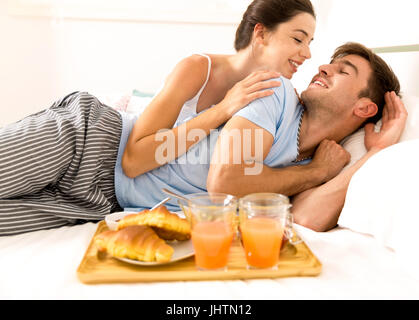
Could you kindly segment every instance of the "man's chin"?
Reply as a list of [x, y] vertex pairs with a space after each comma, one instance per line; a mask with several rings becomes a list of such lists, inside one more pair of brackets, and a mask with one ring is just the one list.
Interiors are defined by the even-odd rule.
[[308, 97], [308, 91], [307, 89], [301, 93], [300, 96], [301, 100], [305, 102]]
[[322, 99], [319, 95], [316, 94], [313, 90], [307, 89], [301, 93], [300, 98], [303, 102], [303, 103], [306, 108], [311, 105], [315, 105], [319, 104]]

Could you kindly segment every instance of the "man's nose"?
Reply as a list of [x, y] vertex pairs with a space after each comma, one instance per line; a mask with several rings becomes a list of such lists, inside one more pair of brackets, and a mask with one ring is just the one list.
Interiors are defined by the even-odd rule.
[[327, 76], [331, 76], [333, 73], [333, 69], [331, 65], [329, 64], [324, 64], [326, 65], [321, 65], [319, 68], [319, 73], [327, 77]]

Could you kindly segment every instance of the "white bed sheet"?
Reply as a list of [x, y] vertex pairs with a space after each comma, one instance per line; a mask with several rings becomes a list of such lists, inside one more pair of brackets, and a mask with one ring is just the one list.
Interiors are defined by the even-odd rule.
[[236, 300], [261, 299], [419, 299], [419, 281], [405, 273], [397, 261], [394, 252], [382, 246], [372, 237], [341, 228], [325, 233], [318, 233], [296, 225], [298, 232], [321, 262], [323, 266], [322, 273], [316, 277], [296, 277], [275, 279], [236, 281], [187, 281], [152, 283], [87, 285], [80, 282], [77, 277], [76, 270], [97, 227], [93, 222], [82, 225], [35, 232], [14, 236], [0, 237], [0, 299], [138, 299], [142, 300], [157, 299], [169, 300], [174, 299], [223, 299]]

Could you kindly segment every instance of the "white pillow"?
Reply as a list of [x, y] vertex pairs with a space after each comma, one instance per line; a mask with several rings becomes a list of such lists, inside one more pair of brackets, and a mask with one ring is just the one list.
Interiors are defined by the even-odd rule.
[[97, 97], [100, 101], [108, 106], [117, 110], [126, 111], [127, 107], [132, 95], [132, 91], [128, 92], [105, 92], [107, 93], [101, 92], [95, 92], [90, 91], [93, 95]]
[[339, 225], [350, 229], [354, 231], [374, 236], [379, 243], [394, 250], [401, 265], [419, 279], [419, 207], [418, 203], [419, 171], [418, 165], [419, 153], [419, 139], [400, 143], [383, 150], [367, 161], [355, 174], [352, 178], [347, 192], [345, 204], [339, 219]]
[[151, 101], [153, 97], [151, 94], [145, 94], [135, 89], [128, 92], [109, 92], [105, 93], [97, 92], [91, 92], [95, 96], [103, 103], [114, 109], [137, 115], [140, 115], [145, 109]]
[[[351, 180], [346, 197], [345, 203], [338, 222], [339, 226], [374, 236], [381, 244], [394, 250], [403, 266], [411, 269], [407, 271], [419, 270], [419, 251], [416, 247], [419, 243], [419, 207], [418, 202], [419, 168], [417, 164], [419, 157], [419, 97], [411, 96], [404, 96], [403, 101], [409, 114], [404, 132], [401, 138], [401, 142], [380, 152], [367, 161], [355, 174]], [[351, 165], [365, 154], [364, 138], [365, 134], [363, 130], [360, 130], [342, 142], [342, 146], [352, 154]], [[419, 278], [419, 274], [413, 274]]]
[[148, 106], [152, 99], [152, 97], [141, 97], [133, 95], [130, 100], [127, 106], [126, 112], [138, 115], [140, 115], [145, 109]]

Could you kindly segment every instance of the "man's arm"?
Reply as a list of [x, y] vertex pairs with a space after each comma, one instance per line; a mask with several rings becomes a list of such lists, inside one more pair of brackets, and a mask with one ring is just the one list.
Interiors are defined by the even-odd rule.
[[319, 232], [328, 231], [336, 226], [339, 218], [340, 213], [344, 205], [346, 195], [349, 184], [352, 177], [359, 168], [370, 158], [381, 150], [373, 148], [369, 151], [359, 160], [349, 168], [341, 173], [331, 180], [321, 186], [310, 189], [295, 196], [292, 200], [292, 210], [294, 217], [294, 221], [298, 224]]
[[269, 153], [273, 142], [273, 136], [267, 131], [244, 118], [237, 116], [231, 119], [223, 129], [218, 139], [211, 161], [207, 182], [207, 188], [209, 192], [219, 192], [231, 194], [239, 197], [256, 192], [273, 192], [291, 196], [324, 183], [338, 174], [345, 164], [349, 162], [349, 155], [343, 148], [334, 142], [325, 140], [318, 148], [313, 160], [310, 164], [302, 166], [294, 166], [282, 168], [272, 168], [264, 165], [263, 161]]
[[381, 150], [398, 142], [405, 127], [407, 116], [407, 112], [399, 97], [393, 93], [386, 93], [386, 105], [383, 112], [382, 127], [379, 133], [374, 131], [374, 125], [370, 124], [365, 126], [365, 144], [368, 151], [365, 155], [352, 166], [338, 175], [328, 182], [320, 186], [306, 191], [294, 197], [292, 201], [294, 218], [296, 223], [320, 232], [330, 230], [336, 226], [339, 218], [340, 213], [344, 205], [346, 194], [351, 178], [364, 163], [370, 158]]

